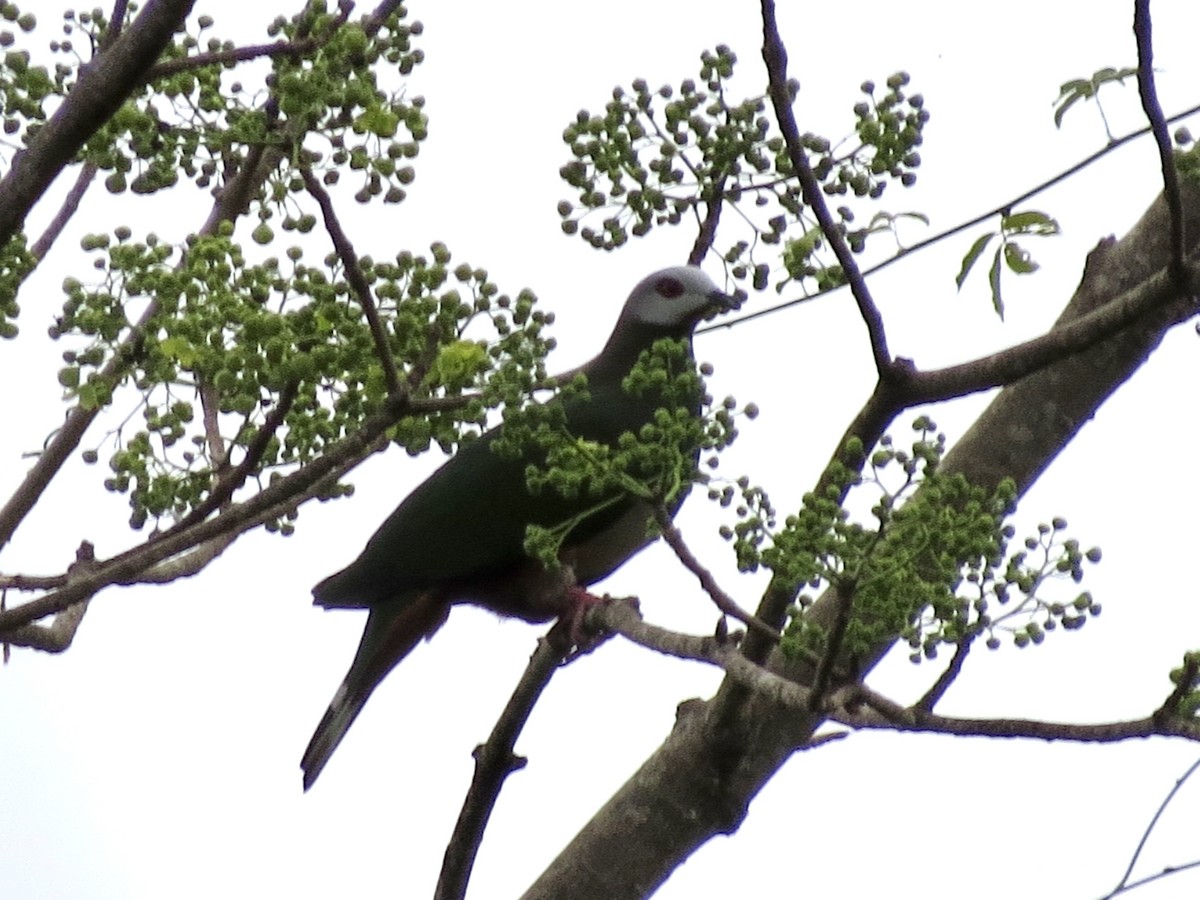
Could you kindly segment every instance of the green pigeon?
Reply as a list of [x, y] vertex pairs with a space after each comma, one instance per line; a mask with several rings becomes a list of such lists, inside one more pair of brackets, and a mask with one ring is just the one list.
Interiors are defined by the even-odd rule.
[[[597, 510], [597, 496], [566, 497], [551, 488], [530, 493], [525, 470], [536, 458], [497, 453], [490, 446], [502, 425], [467, 444], [407, 497], [372, 536], [357, 560], [313, 588], [314, 603], [325, 608], [369, 608], [365, 630], [351, 667], [309, 743], [301, 763], [305, 791], [310, 788], [375, 688], [421, 639], [433, 636], [454, 603], [470, 603], [535, 623], [566, 615], [577, 624], [587, 603], [596, 601], [584, 588], [607, 576], [649, 543], [650, 505], [625, 495]], [[587, 392], [561, 401], [568, 431], [577, 438], [610, 445], [652, 421], [661, 401], [651, 393], [633, 396], [621, 384], [644, 351], [663, 338], [688, 340], [698, 322], [709, 314], [734, 308], [738, 304], [697, 267], [681, 265], [649, 275], [633, 289], [602, 352], [579, 370], [587, 376]], [[563, 540], [559, 552], [560, 566], [551, 570], [524, 551], [527, 525], [558, 526], [580, 518]]]

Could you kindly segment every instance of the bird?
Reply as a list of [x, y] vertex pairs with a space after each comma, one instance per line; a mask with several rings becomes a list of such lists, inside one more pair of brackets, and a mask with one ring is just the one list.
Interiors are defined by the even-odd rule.
[[[585, 588], [605, 578], [652, 541], [649, 526], [654, 511], [647, 502], [621, 494], [600, 505], [594, 496], [565, 496], [553, 490], [529, 491], [526, 468], [539, 460], [495, 452], [491, 445], [503, 428], [501, 424], [460, 447], [456, 454], [407, 496], [372, 536], [356, 560], [313, 587], [314, 604], [327, 609], [368, 608], [367, 624], [350, 668], [313, 735], [301, 761], [304, 791], [312, 786], [375, 688], [417, 644], [437, 632], [455, 603], [470, 603], [534, 623], [574, 614], [581, 621], [581, 606], [594, 599]], [[633, 288], [601, 353], [577, 370], [586, 377], [586, 391], [561, 399], [564, 420], [571, 435], [607, 445], [651, 422], [661, 401], [652, 394], [633, 396], [622, 385], [642, 353], [663, 337], [685, 341], [690, 366], [692, 331], [703, 318], [738, 307], [737, 298], [723, 292], [698, 266], [675, 266], [647, 276]], [[558, 567], [548, 567], [525, 552], [526, 526], [552, 527], [577, 520], [558, 546]], [[671, 501], [673, 515], [683, 500], [682, 494]], [[695, 396], [692, 412], [698, 415], [701, 397]]]

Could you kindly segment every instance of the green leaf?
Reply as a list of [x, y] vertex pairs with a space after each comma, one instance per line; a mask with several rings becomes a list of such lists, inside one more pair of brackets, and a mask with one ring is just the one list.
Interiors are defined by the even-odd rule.
[[1060, 89], [1060, 96], [1055, 100], [1056, 108], [1054, 114], [1054, 121], [1057, 128], [1061, 128], [1061, 124], [1066, 112], [1079, 100], [1089, 98], [1092, 94], [1091, 84], [1085, 80], [1076, 79], [1063, 84]]
[[1029, 274], [1037, 270], [1039, 266], [1032, 258], [1028, 251], [1015, 242], [1007, 242], [1003, 245], [1005, 262], [1009, 269], [1017, 274]]
[[970, 271], [982, 254], [992, 239], [996, 236], [996, 232], [990, 232], [982, 235], [977, 239], [963, 259], [961, 268], [955, 280], [958, 289], [961, 290], [963, 284]]
[[1031, 234], [1041, 236], [1058, 235], [1061, 231], [1060, 226], [1054, 218], [1040, 211], [1030, 210], [1015, 213], [1011, 213], [1002, 217], [1001, 226], [1005, 234]]
[[993, 306], [999, 318], [1003, 321], [1004, 309], [1001, 291], [1001, 267], [1002, 249], [997, 249], [989, 273], [989, 282], [991, 289]]

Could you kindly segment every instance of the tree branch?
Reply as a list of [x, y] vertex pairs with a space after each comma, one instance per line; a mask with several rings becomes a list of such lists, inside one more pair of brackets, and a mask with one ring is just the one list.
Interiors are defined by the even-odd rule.
[[653, 509], [655, 520], [665, 541], [680, 561], [699, 581], [702, 587], [720, 611], [760, 633], [769, 640], [777, 644], [780, 638], [778, 631], [741, 608], [733, 598], [720, 586], [712, 572], [703, 565], [686, 544], [681, 532], [666, 509], [662, 504], [656, 504]]
[[1171, 239], [1171, 253], [1168, 268], [1177, 285], [1183, 287], [1188, 283], [1184, 270], [1186, 241], [1178, 177], [1171, 142], [1166, 123], [1157, 95], [1153, 65], [1152, 19], [1149, 0], [1135, 0], [1133, 25], [1138, 57], [1137, 73], [1139, 96], [1159, 153], [1165, 197], [1170, 213]]
[[1178, 792], [1188, 780], [1200, 767], [1200, 759], [1197, 759], [1176, 782], [1160, 804], [1143, 833], [1123, 875], [1115, 888], [1101, 900], [1107, 900], [1123, 892], [1167, 874], [1200, 865], [1200, 860], [1181, 867], [1171, 867], [1149, 878], [1132, 883], [1129, 882], [1134, 868], [1151, 834], [1154, 830], [1159, 820]]
[[257, 467], [271, 440], [282, 425], [295, 400], [299, 384], [294, 380], [287, 383], [281, 391], [274, 405], [248, 445], [242, 460], [231, 470], [226, 470], [217, 481], [207, 497], [186, 516], [170, 529], [167, 534], [178, 533], [203, 520], [230, 500], [234, 493]]
[[79, 79], [53, 115], [30, 141], [27, 148], [15, 156], [11, 167], [0, 183], [0, 244], [7, 243], [22, 226], [28, 213], [57, 176], [101, 125], [119, 108], [159, 57], [192, 8], [194, 0], [148, 0], [137, 17], [117, 40], [82, 69]]
[[799, 132], [792, 110], [793, 98], [787, 75], [787, 52], [778, 32], [774, 0], [761, 0], [764, 36], [762, 53], [769, 79], [768, 91], [788, 150], [789, 159], [801, 185], [804, 201], [813, 213], [841, 266], [869, 333], [876, 369], [881, 379], [890, 377], [892, 362], [882, 318], [847, 242], [825, 203], [823, 194], [802, 146]]
[[958, 677], [977, 637], [977, 633], [970, 633], [960, 638], [956, 645], [954, 654], [949, 664], [942, 672], [932, 685], [913, 707], [924, 713], [931, 713], [945, 693]]
[[7, 631], [60, 611], [93, 595], [108, 585], [136, 583], [151, 567], [201, 545], [257, 526], [321, 492], [323, 486], [345, 474], [376, 449], [375, 445], [395, 422], [408, 415], [454, 408], [464, 402], [459, 398], [432, 398], [418, 401], [401, 400], [392, 403], [366, 419], [358, 431], [344, 438], [325, 454], [272, 484], [244, 502], [231, 506], [218, 516], [199, 523], [180, 533], [163, 534], [99, 564], [97, 570], [50, 593], [0, 614], [0, 637]]
[[589, 610], [586, 621], [590, 624], [621, 635], [631, 641], [659, 653], [677, 658], [707, 663], [721, 668], [737, 683], [768, 698], [773, 702], [800, 712], [807, 708], [810, 691], [747, 660], [738, 649], [738, 642], [735, 635], [722, 638], [681, 634], [646, 623], [635, 605], [625, 600], [611, 599], [606, 603], [596, 605]]
[[401, 393], [401, 384], [388, 338], [378, 313], [370, 287], [359, 263], [359, 259], [349, 238], [340, 224], [330, 196], [308, 166], [304, 164], [300, 170], [307, 190], [320, 206], [327, 231], [346, 273], [346, 277], [358, 300], [369, 325], [376, 347], [377, 355], [384, 371], [389, 394], [395, 396]]
[[566, 625], [560, 620], [547, 636], [540, 639], [525, 671], [486, 742], [474, 749], [475, 772], [446, 851], [434, 896], [435, 900], [459, 900], [464, 897], [483, 834], [504, 782], [511, 773], [524, 767], [527, 760], [514, 754], [515, 743], [537, 702], [565, 657], [564, 644], [559, 635], [565, 634]]
[[1059, 740], [1088, 743], [1109, 743], [1154, 736], [1168, 736], [1200, 741], [1200, 721], [1177, 716], [1167, 719], [1154, 714], [1141, 719], [1094, 724], [1063, 723], [1024, 719], [980, 719], [949, 717], [926, 712], [914, 707], [905, 708], [862, 685], [857, 685], [844, 697], [839, 697], [841, 707], [830, 710], [830, 718], [854, 729], [876, 729], [1001, 738], [1026, 738], [1053, 741]]

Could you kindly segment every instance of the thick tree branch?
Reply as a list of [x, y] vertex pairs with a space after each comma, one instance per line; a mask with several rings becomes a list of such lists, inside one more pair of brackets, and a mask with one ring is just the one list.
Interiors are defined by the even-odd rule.
[[137, 17], [111, 47], [104, 49], [83, 69], [79, 79], [57, 110], [32, 139], [26, 149], [16, 155], [12, 165], [0, 184], [0, 244], [7, 243], [22, 226], [28, 213], [58, 175], [99, 127], [117, 110], [157, 60], [192, 8], [194, 0], [148, 0]]
[[[53, 653], [62, 653], [70, 647], [88, 607], [88, 602], [84, 601], [59, 613], [49, 624], [31, 623], [4, 635], [4, 658], [7, 662], [9, 646], [18, 646]], [[94, 547], [90, 542], [84, 541], [77, 550], [75, 560], [68, 568], [64, 581], [68, 581], [95, 566]], [[5, 608], [4, 595], [0, 592], [0, 614]]]
[[588, 623], [620, 635], [635, 643], [662, 654], [677, 658], [707, 663], [721, 668], [734, 680], [748, 689], [761, 693], [776, 702], [798, 711], [806, 710], [810, 694], [808, 690], [749, 661], [739, 652], [737, 635], [729, 635], [722, 638], [680, 634], [645, 622], [636, 606], [628, 601], [613, 599], [588, 611]]

